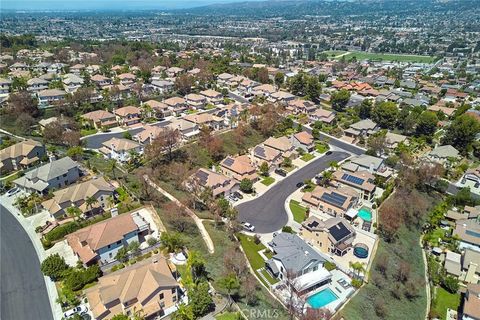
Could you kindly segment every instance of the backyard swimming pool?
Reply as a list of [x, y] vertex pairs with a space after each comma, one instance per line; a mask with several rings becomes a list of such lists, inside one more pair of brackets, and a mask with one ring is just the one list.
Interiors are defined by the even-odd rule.
[[371, 222], [372, 220], [372, 215], [371, 211], [367, 208], [363, 207], [358, 212], [358, 216], [363, 220], [367, 222]]
[[308, 303], [312, 308], [317, 309], [321, 308], [334, 301], [338, 299], [338, 298], [332, 290], [328, 288], [325, 289], [309, 297], [307, 300]]

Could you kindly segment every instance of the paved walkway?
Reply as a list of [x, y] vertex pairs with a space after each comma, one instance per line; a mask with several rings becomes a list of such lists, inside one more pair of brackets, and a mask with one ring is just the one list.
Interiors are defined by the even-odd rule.
[[149, 178], [146, 174], [143, 177], [147, 183], [169, 199], [170, 201], [174, 202], [178, 205], [186, 210], [187, 214], [193, 219], [201, 233], [202, 237], [206, 243], [209, 253], [212, 254], [214, 253], [214, 245], [207, 231], [200, 218], [189, 208], [182, 203], [172, 195], [160, 187], [151, 180]]

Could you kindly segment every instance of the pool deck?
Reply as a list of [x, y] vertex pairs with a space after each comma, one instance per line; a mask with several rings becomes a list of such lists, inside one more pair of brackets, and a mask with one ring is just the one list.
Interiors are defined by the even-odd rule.
[[313, 295], [319, 292], [328, 288], [339, 298], [335, 300], [322, 307], [323, 308], [327, 308], [331, 311], [334, 312], [347, 300], [349, 296], [353, 294], [354, 288], [350, 286], [349, 288], [343, 288], [338, 282], [339, 280], [344, 279], [351, 285], [351, 278], [339, 270], [331, 271], [332, 276], [332, 280], [330, 283], [323, 286], [308, 294], [307, 299]]

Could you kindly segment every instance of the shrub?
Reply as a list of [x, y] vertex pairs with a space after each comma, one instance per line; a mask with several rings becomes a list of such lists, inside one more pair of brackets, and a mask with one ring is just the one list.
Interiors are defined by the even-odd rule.
[[289, 233], [293, 233], [293, 231], [291, 227], [289, 226], [285, 226], [282, 228], [282, 232]]
[[49, 232], [45, 235], [46, 240], [51, 241], [55, 241], [61, 239], [67, 235], [80, 229], [81, 225], [77, 222], [71, 222], [59, 226], [55, 228]]
[[360, 288], [362, 286], [363, 282], [363, 280], [359, 279], [352, 279], [352, 283], [351, 281], [352, 286], [356, 288]]
[[255, 235], [254, 238], [254, 242], [256, 245], [260, 244], [261, 240], [260, 242], [260, 237], [257, 235]]
[[116, 265], [111, 268], [111, 272], [113, 272], [124, 268], [125, 267], [124, 264], [118, 264]]
[[66, 276], [64, 282], [65, 286], [73, 291], [81, 290], [85, 285], [93, 282], [97, 280], [101, 273], [100, 267], [98, 265], [94, 265], [90, 267], [85, 269], [72, 269]]
[[332, 270], [336, 269], [336, 264], [332, 262], [328, 261], [324, 263], [325, 270], [326, 268], [328, 271], [332, 271]]
[[41, 270], [43, 274], [49, 277], [54, 281], [60, 280], [64, 277], [65, 273], [69, 268], [65, 261], [63, 257], [62, 257], [58, 253], [49, 256], [41, 263]]
[[158, 242], [158, 240], [156, 238], [152, 237], [150, 237], [147, 241], [147, 242], [149, 246], [153, 246], [157, 244]]

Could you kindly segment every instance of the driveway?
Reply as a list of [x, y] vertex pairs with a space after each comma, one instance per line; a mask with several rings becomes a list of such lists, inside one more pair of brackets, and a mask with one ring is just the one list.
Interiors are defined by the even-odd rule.
[[269, 190], [261, 196], [250, 201], [242, 203], [237, 206], [239, 213], [238, 220], [248, 222], [255, 226], [255, 233], [269, 233], [277, 231], [287, 224], [288, 220], [288, 216], [284, 206], [285, 201], [289, 195], [297, 189], [296, 184], [305, 180], [311, 179], [320, 172], [326, 169], [332, 161], [340, 162], [350, 156], [348, 152], [333, 151], [332, 154], [323, 156], [314, 160], [310, 163], [284, 179], [275, 185]]
[[40, 270], [40, 264], [35, 250], [29, 237], [22, 227], [11, 213], [7, 212], [6, 208], [0, 204], [0, 222], [1, 270], [0, 276], [1, 282], [1, 306], [0, 319], [53, 319], [51, 308], [45, 283], [43, 276]]

